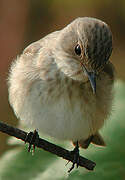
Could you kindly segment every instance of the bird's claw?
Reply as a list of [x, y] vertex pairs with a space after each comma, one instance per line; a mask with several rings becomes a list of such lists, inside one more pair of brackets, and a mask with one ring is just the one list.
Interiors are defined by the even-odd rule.
[[71, 167], [68, 171], [69, 174], [74, 168], [76, 163], [76, 167], [78, 168], [79, 164], [79, 149], [78, 140], [76, 146], [73, 151], [70, 152], [74, 155], [74, 158], [73, 163]]
[[31, 152], [31, 148], [33, 147], [33, 154], [35, 151], [36, 144], [38, 144], [39, 136], [38, 132], [35, 130], [33, 131], [35, 132], [32, 132], [28, 133], [25, 139], [25, 143], [29, 142], [27, 143], [29, 143], [28, 148], [28, 152]]

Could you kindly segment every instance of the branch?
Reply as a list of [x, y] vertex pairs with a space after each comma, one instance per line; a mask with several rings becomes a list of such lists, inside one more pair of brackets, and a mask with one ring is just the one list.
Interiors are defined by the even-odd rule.
[[[52, 153], [69, 161], [73, 162], [74, 158], [73, 154], [69, 151], [61, 147], [51, 143], [43, 139], [39, 138], [37, 143], [34, 142], [33, 144], [39, 148], [45, 149], [44, 150]], [[17, 128], [15, 128], [4, 123], [1, 123], [0, 121], [0, 131], [7, 134], [11, 136], [13, 136], [19, 139], [20, 139], [25, 142], [26, 136], [27, 138], [28, 133]], [[96, 164], [90, 160], [87, 159], [81, 156], [79, 158], [79, 163], [78, 165], [83, 167], [89, 170], [93, 170]], [[26, 141], [29, 143], [29, 140]]]

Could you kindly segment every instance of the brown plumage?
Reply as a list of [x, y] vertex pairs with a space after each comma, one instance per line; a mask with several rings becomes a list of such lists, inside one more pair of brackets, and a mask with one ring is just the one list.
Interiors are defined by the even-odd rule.
[[112, 64], [109, 60], [112, 50], [112, 35], [108, 25], [100, 20], [93, 18], [77, 18], [77, 19], [60, 31], [54, 32], [48, 35], [42, 39], [32, 44], [23, 51], [22, 55], [15, 60], [11, 67], [9, 77], [9, 101], [17, 117], [30, 126], [30, 125], [41, 132], [58, 139], [66, 140], [70, 140], [74, 142], [78, 141], [81, 147], [87, 148], [90, 142], [100, 145], [105, 145], [104, 141], [97, 131], [103, 126], [105, 121], [111, 113], [112, 108], [114, 73], [114, 69]]

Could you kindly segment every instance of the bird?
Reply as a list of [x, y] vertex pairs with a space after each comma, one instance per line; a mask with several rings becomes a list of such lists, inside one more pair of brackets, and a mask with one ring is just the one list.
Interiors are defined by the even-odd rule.
[[113, 88], [115, 76], [115, 68], [109, 59], [111, 55], [113, 47], [112, 33], [109, 26], [101, 20], [91, 17], [78, 17], [62, 29], [51, 33], [39, 40], [34, 42], [24, 49], [24, 50], [12, 63], [9, 71], [8, 82], [9, 102], [14, 111], [15, 115], [29, 127], [36, 129], [40, 132], [51, 137], [59, 140], [72, 141], [75, 147], [88, 148], [89, 144], [92, 143], [102, 146], [106, 145], [99, 131], [104, 125], [112, 111], [113, 98], [114, 96]]

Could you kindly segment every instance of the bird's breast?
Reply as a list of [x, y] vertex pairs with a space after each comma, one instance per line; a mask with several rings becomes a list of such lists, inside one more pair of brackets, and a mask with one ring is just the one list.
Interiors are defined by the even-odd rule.
[[106, 97], [108, 94], [108, 97], [110, 93], [106, 93], [103, 88], [102, 90], [99, 84], [98, 88], [101, 89], [97, 91], [97, 96], [93, 95], [91, 88], [89, 84], [83, 84], [77, 83], [73, 81], [68, 82], [68, 81], [53, 85], [53, 86], [45, 84], [44, 82], [38, 81], [33, 84], [31, 88], [28, 96], [26, 97], [21, 110], [19, 113], [20, 118], [29, 124], [32, 124], [33, 127], [38, 129], [39, 131], [58, 139], [71, 140], [76, 141], [74, 140], [85, 139], [89, 136], [94, 133], [103, 126], [104, 122], [108, 115], [110, 111], [110, 98]]

